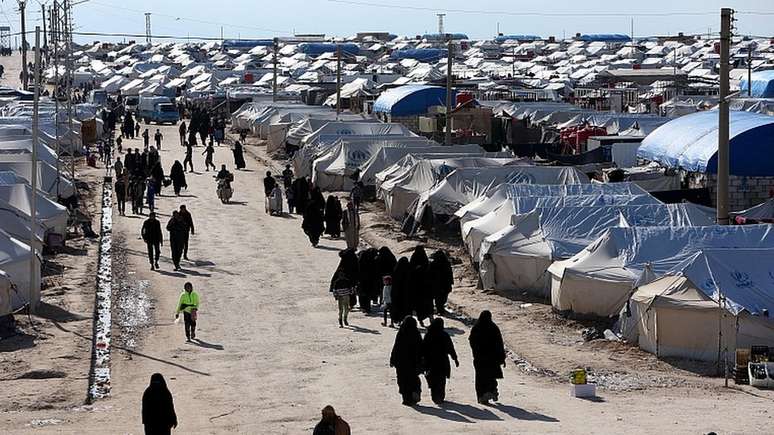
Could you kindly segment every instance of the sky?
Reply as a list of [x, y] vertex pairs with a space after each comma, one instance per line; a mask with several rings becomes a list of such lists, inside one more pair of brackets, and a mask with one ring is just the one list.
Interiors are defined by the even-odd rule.
[[[332, 0], [165, 0], [88, 0], [74, 7], [76, 32], [145, 34], [145, 12], [151, 12], [152, 34], [174, 36], [182, 39], [199, 37], [220, 38], [222, 27], [224, 38], [260, 38], [308, 33], [323, 33], [330, 36], [349, 36], [361, 31], [388, 31], [398, 35], [413, 36], [438, 30], [437, 13], [445, 13], [445, 31], [466, 33], [471, 39], [485, 39], [494, 37], [499, 29], [504, 34], [535, 34], [541, 36], [569, 37], [577, 33], [631, 33], [633, 23], [635, 37], [671, 34], [705, 34], [719, 31], [720, 7], [730, 7], [738, 11], [737, 34], [774, 36], [774, 0], [637, 0], [586, 0], [581, 8], [577, 0], [554, 0], [543, 2], [516, 0], [506, 1], [480, 0]], [[0, 5], [0, 25], [10, 23], [13, 31], [18, 31], [19, 16], [14, 1], [3, 1]], [[38, 2], [28, 2], [28, 21], [30, 29], [41, 23]], [[77, 41], [123, 39], [92, 36], [76, 36]], [[540, 4], [551, 5], [542, 10]]]

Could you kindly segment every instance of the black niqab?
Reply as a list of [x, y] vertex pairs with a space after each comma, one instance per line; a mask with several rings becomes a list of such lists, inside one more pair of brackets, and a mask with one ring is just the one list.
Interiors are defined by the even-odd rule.
[[142, 423], [151, 427], [170, 428], [177, 425], [177, 419], [174, 407], [172, 395], [168, 389], [163, 377], [160, 373], [156, 373], [151, 376], [150, 384], [146, 389], [142, 398]]

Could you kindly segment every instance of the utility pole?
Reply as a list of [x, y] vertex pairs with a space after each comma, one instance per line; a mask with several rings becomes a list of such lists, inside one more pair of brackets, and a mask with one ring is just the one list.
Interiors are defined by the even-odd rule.
[[35, 40], [34, 87], [32, 130], [31, 174], [30, 227], [30, 287], [29, 291], [30, 297], [30, 312], [35, 313], [40, 300], [40, 284], [35, 282], [35, 280], [31, 278], [35, 276], [36, 260], [35, 246], [37, 242], [36, 237], [36, 210], [38, 174], [37, 155], [37, 150], [39, 138], [39, 104], [41, 60], [40, 55], [40, 27], [36, 25], [35, 34]]
[[[64, 0], [63, 5], [63, 21], [64, 39], [66, 44], [65, 61], [66, 72], [65, 77], [67, 89], [67, 105], [68, 127], [68, 137], [72, 137], [81, 138], [81, 135], [73, 136], [73, 106], [72, 95], [73, 75], [72, 54], [72, 23], [71, 19], [72, 15], [70, 0]], [[71, 141], [71, 148], [70, 152], [71, 156], [70, 165], [71, 181], [75, 182], [75, 169], [76, 153], [82, 150], [76, 150]]]
[[752, 98], [752, 79], [751, 75], [752, 71], [752, 66], [751, 64], [752, 60], [752, 56], [751, 45], [748, 45], [747, 72], [747, 94], [748, 98]]
[[[43, 28], [42, 30], [43, 42], [43, 46], [45, 50], [46, 59], [48, 60], [49, 56], [48, 55], [47, 43], [46, 30], [46, 12], [44, 3], [40, 3], [41, 10], [42, 16], [42, 24]], [[48, 62], [45, 63], [48, 64]]]
[[724, 225], [729, 225], [729, 154], [729, 103], [728, 99], [729, 93], [729, 53], [732, 31], [733, 10], [729, 8], [721, 8], [720, 54], [719, 115], [718, 142], [717, 183], [717, 224]]
[[516, 52], [515, 47], [512, 47], [512, 63], [511, 61], [512, 67], [512, 79], [515, 79], [516, 73]]
[[26, 0], [18, 0], [21, 24], [21, 37], [22, 59], [22, 81], [23, 89], [27, 90], [28, 86], [28, 76], [29, 74], [27, 66], [27, 52], [26, 29]]
[[59, 2], [55, 0], [49, 14], [51, 21], [50, 27], [51, 37], [54, 47], [54, 93], [53, 91], [55, 110], [55, 147], [57, 156], [56, 165], [57, 177], [56, 181], [57, 195], [57, 199], [60, 195], [61, 173], [61, 149], [59, 133], [59, 84], [59, 42], [60, 38], [59, 29]]
[[278, 95], [278, 76], [277, 78], [278, 70], [278, 60], [279, 40], [276, 36], [273, 40], [273, 76], [272, 80], [273, 96], [273, 101], [276, 102]]
[[152, 43], [151, 36], [152, 35], [151, 30], [151, 13], [145, 13], [146, 36], [146, 43], [150, 45]]
[[447, 69], [446, 92], [446, 117], [445, 140], [444, 142], [447, 146], [451, 144], [451, 129], [452, 127], [451, 122], [452, 100], [452, 73], [453, 51], [453, 45], [451, 36], [447, 34]]
[[444, 27], [444, 18], [446, 14], [442, 13], [438, 13], [437, 15], [438, 19], [438, 31], [439, 35], [443, 35], [445, 34]]
[[337, 83], [336, 98], [336, 115], [338, 121], [341, 110], [341, 64], [342, 58], [341, 47], [340, 43], [337, 47], [337, 70], [336, 79]]

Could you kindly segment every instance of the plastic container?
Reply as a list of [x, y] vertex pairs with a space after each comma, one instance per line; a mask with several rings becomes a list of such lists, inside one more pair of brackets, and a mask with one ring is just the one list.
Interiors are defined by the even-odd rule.
[[587, 374], [585, 368], [579, 368], [571, 371], [571, 383], [574, 385], [583, 385], [587, 384]]

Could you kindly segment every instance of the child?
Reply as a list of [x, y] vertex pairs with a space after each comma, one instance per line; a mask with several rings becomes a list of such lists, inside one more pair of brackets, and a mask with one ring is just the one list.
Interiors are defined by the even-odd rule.
[[351, 308], [350, 301], [350, 297], [354, 292], [352, 281], [346, 277], [342, 276], [336, 280], [331, 291], [338, 303], [338, 311], [339, 315], [338, 319], [340, 329], [345, 326], [349, 326], [348, 321], [348, 314]]
[[[388, 275], [383, 277], [383, 291], [382, 295], [383, 303], [383, 321], [382, 325], [385, 326], [387, 325], [388, 312], [391, 312], [391, 297], [392, 281], [391, 276]], [[393, 319], [390, 319], [390, 328], [394, 327]]]

